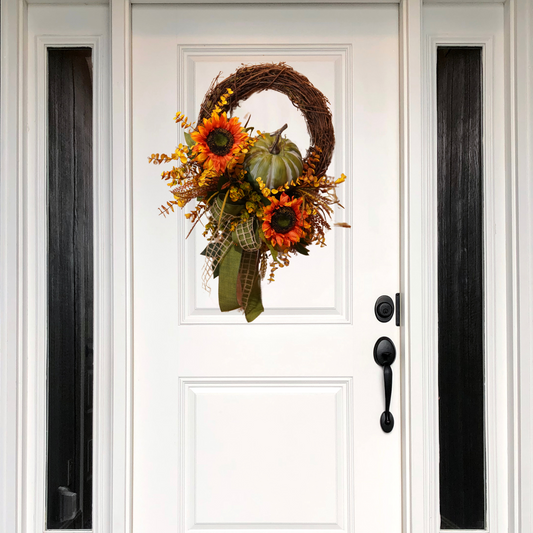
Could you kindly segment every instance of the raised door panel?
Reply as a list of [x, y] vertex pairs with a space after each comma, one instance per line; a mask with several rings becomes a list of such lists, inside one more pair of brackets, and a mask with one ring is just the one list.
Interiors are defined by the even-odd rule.
[[[328, 172], [332, 176], [352, 173], [351, 147], [353, 143], [351, 116], [353, 95], [352, 78], [352, 44], [303, 45], [296, 43], [294, 45], [248, 46], [221, 45], [212, 47], [186, 45], [178, 47], [178, 109], [182, 109], [190, 117], [194, 117], [212, 80], [220, 73], [231, 73], [243, 63], [285, 62], [309, 78], [314, 85], [319, 86], [330, 102], [337, 141], [333, 160]], [[278, 271], [277, 276], [281, 283], [265, 284], [263, 295], [266, 311], [261, 318], [262, 323], [348, 323], [351, 318], [350, 292], [352, 271], [346, 267], [346, 260], [352, 256], [352, 241], [348, 232], [335, 227], [328, 235], [328, 245], [323, 248], [315, 248], [309, 257], [297, 256], [291, 259], [291, 267]], [[186, 239], [189, 229], [186, 224], [181, 224], [179, 229], [180, 284], [180, 324], [200, 324], [243, 323], [239, 312], [220, 314], [217, 301], [218, 279], [208, 281], [208, 291], [203, 289], [205, 273], [204, 257], [199, 254], [205, 247], [205, 239], [199, 230]], [[235, 116], [243, 117], [250, 113], [250, 123], [260, 131], [270, 132], [278, 129], [285, 123], [289, 125], [286, 135], [300, 147], [304, 156], [310, 142], [304, 118], [285, 95], [272, 90], [254, 95], [243, 103], [234, 112]], [[349, 181], [338, 193], [340, 201], [346, 208], [336, 207], [335, 222], [352, 221], [351, 204], [343, 200], [351, 194], [352, 185]], [[320, 273], [321, 284], [316, 286], [317, 273]], [[313, 286], [313, 291], [301, 289]]]
[[348, 429], [352, 379], [282, 379], [180, 379], [182, 454], [181, 518], [184, 530], [260, 530], [269, 531], [310, 529], [324, 531], [347, 531], [353, 512], [351, 478], [347, 473], [352, 471], [351, 458], [352, 436]]

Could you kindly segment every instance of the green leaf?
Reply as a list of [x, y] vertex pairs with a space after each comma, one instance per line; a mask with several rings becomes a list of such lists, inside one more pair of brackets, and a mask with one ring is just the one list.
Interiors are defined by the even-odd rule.
[[270, 251], [274, 262], [278, 262], [277, 257], [278, 253], [271, 244], [269, 240], [266, 238], [262, 229], [258, 229], [258, 233], [262, 241], [266, 244]]
[[267, 241], [266, 243], [272, 256], [273, 261], [279, 264], [279, 262], [277, 258], [278, 254], [278, 253], [273, 247], [270, 242]]
[[[219, 191], [222, 191], [222, 187], [229, 182], [229, 178], [227, 174], [225, 172], [219, 179], [217, 186]], [[224, 195], [223, 193], [222, 198], [223, 200]]]
[[299, 242], [295, 245], [296, 250], [301, 254], [307, 256], [309, 255], [309, 251], [308, 250], [304, 245]]
[[184, 132], [185, 142], [186, 140], [186, 142], [190, 149], [191, 148], [196, 144], [192, 137], [190, 133], [186, 132]]
[[274, 260], [274, 263], [278, 263], [279, 265], [278, 257], [278, 253], [276, 250], [270, 243], [267, 238], [263, 238], [263, 242], [267, 245], [269, 250], [272, 255], [272, 259]]
[[220, 262], [219, 262], [213, 272], [213, 278], [217, 278], [219, 276], [220, 272]]

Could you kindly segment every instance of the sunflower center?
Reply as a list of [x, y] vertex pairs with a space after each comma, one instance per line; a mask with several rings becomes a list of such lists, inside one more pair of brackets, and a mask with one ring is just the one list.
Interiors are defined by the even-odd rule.
[[272, 215], [271, 222], [271, 227], [278, 233], [284, 234], [287, 233], [293, 229], [297, 222], [297, 217], [293, 209], [289, 207], [281, 207]]
[[223, 156], [228, 154], [231, 150], [233, 146], [234, 142], [234, 138], [232, 134], [227, 129], [223, 128], [216, 128], [209, 133], [207, 137], [206, 142], [212, 153], [216, 155]]

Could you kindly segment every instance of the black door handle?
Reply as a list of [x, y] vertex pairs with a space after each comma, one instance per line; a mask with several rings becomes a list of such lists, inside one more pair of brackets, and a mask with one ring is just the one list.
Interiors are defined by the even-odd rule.
[[391, 339], [386, 337], [379, 338], [374, 347], [374, 357], [375, 361], [378, 365], [383, 367], [384, 379], [385, 401], [385, 411], [381, 414], [380, 422], [382, 430], [387, 433], [391, 432], [394, 426], [394, 418], [390, 410], [390, 406], [392, 391], [393, 374], [391, 366], [395, 359], [396, 355], [396, 349]]

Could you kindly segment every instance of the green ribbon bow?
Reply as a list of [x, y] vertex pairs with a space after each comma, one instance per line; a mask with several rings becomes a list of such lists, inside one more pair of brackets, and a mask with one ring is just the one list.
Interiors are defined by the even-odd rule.
[[[259, 270], [259, 251], [261, 247], [261, 242], [255, 230], [255, 217], [251, 217], [244, 222], [240, 222], [240, 214], [245, 206], [225, 204], [221, 198], [217, 196], [210, 211], [213, 220], [218, 222], [219, 235], [216, 240], [210, 243], [202, 253], [207, 257], [209, 271], [216, 277], [217, 273], [219, 278], [219, 306], [222, 313], [237, 309], [243, 309], [248, 322], [255, 320], [264, 310], [262, 303]], [[234, 231], [231, 231], [231, 225], [237, 221]]]

